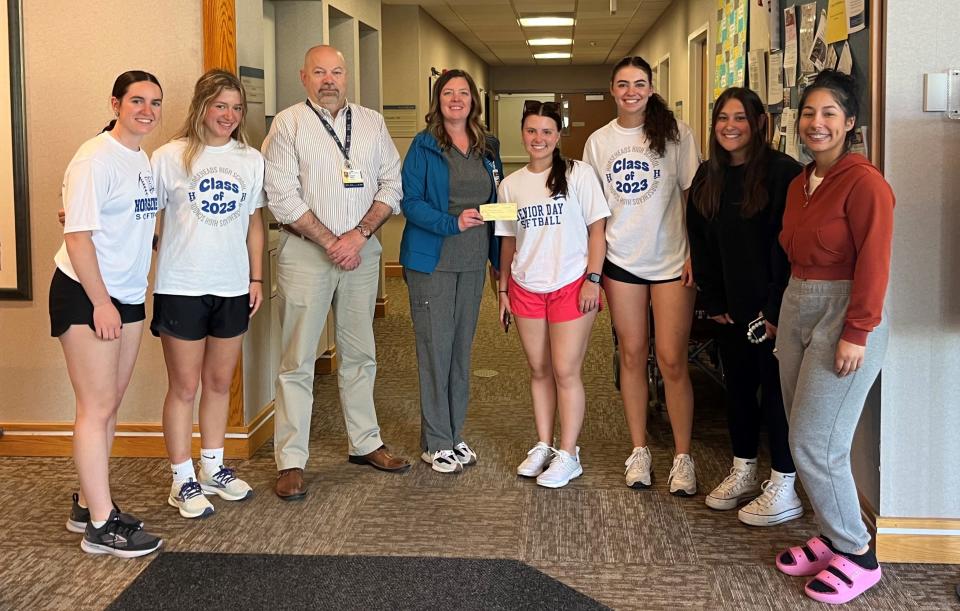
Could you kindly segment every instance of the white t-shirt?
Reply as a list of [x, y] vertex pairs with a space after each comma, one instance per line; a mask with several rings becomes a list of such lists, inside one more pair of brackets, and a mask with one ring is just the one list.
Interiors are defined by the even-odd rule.
[[607, 257], [611, 262], [637, 276], [649, 280], [666, 280], [680, 276], [688, 253], [688, 243], [684, 220], [682, 192], [690, 187], [699, 165], [699, 157], [695, 141], [688, 126], [678, 120], [679, 143], [668, 140], [663, 158], [651, 150], [642, 127], [624, 129], [615, 119], [589, 136], [584, 151], [584, 160], [593, 167], [600, 179], [612, 216], [606, 225]]
[[591, 168], [584, 162], [576, 161], [567, 175], [568, 185], [567, 194], [552, 197], [546, 186], [549, 170], [535, 174], [524, 167], [505, 178], [498, 187], [498, 202], [516, 203], [518, 207], [518, 221], [496, 221], [495, 232], [497, 236], [516, 236], [516, 251], [511, 268], [512, 278], [523, 288], [534, 293], [547, 293], [561, 288], [583, 276], [586, 270], [588, 255], [588, 225], [610, 215], [602, 190]]
[[[133, 151], [123, 145], [106, 131], [82, 144], [65, 171], [62, 189], [62, 200], [65, 211], [64, 233], [90, 231], [95, 248], [100, 273], [109, 295], [124, 304], [144, 303], [151, 257], [151, 246], [158, 204], [153, 175], [148, 157], [143, 150]], [[80, 281], [63, 243], [54, 258], [57, 268], [71, 278]]]
[[249, 261], [246, 241], [251, 214], [265, 203], [262, 190], [264, 161], [259, 151], [251, 146], [239, 146], [235, 140], [219, 147], [205, 146], [195, 159], [189, 176], [184, 169], [182, 156], [187, 141], [179, 138], [154, 151], [152, 159], [160, 208], [165, 210], [158, 258], [155, 293], [189, 296], [212, 295], [231, 297], [246, 294], [249, 289]]

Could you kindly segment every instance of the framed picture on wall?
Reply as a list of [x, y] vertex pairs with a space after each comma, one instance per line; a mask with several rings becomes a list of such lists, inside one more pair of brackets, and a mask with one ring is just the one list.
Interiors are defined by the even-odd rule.
[[20, 0], [5, 0], [5, 9], [0, 16], [0, 299], [15, 300], [32, 300], [30, 253], [30, 233], [27, 179], [22, 38]]

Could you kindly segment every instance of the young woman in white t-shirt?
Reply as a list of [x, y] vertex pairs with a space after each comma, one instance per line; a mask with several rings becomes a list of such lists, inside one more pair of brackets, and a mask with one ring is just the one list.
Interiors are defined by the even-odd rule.
[[[198, 79], [186, 122], [178, 137], [155, 151], [152, 160], [162, 221], [151, 331], [161, 339], [169, 384], [163, 411], [164, 436], [174, 479], [167, 502], [187, 519], [213, 514], [214, 507], [204, 496], [214, 494], [233, 502], [251, 497], [252, 490], [223, 460], [231, 381], [241, 353], [243, 335], [263, 299], [261, 271], [264, 233], [261, 215], [264, 160], [257, 149], [246, 144], [244, 121], [247, 109], [244, 89], [237, 76], [222, 70], [211, 70]], [[191, 458], [193, 411], [198, 387], [202, 387], [199, 405], [199, 424], [201, 439], [201, 464], [198, 477]]]
[[655, 326], [656, 357], [664, 380], [667, 408], [673, 430], [675, 455], [669, 478], [670, 492], [685, 497], [696, 493], [696, 474], [690, 454], [693, 413], [693, 394], [687, 366], [687, 353], [695, 296], [684, 217], [686, 196], [700, 162], [691, 130], [675, 118], [662, 98], [655, 93], [651, 80], [652, 69], [641, 57], [626, 57], [613, 67], [610, 90], [617, 106], [618, 117], [592, 134], [585, 145], [584, 158], [596, 171], [603, 186], [612, 215], [606, 225], [607, 253], [603, 268], [603, 287], [608, 299], [620, 349], [620, 388], [634, 449], [626, 462], [626, 484], [633, 488], [647, 488], [652, 484], [651, 457], [647, 445], [647, 415], [648, 387], [646, 367], [650, 336], [647, 312], [652, 301]]
[[[577, 442], [586, 407], [581, 371], [592, 325], [600, 306], [600, 274], [606, 246], [604, 227], [609, 211], [601, 189], [591, 169], [585, 163], [563, 159], [558, 148], [561, 120], [556, 104], [527, 101], [522, 118], [522, 140], [531, 160], [526, 166], [507, 177], [499, 187], [498, 201], [518, 204], [518, 221], [496, 221], [496, 234], [502, 236], [499, 290], [501, 324], [508, 330], [511, 315], [516, 317], [518, 332], [531, 369], [531, 388], [538, 441], [516, 471], [522, 476], [536, 477], [539, 485], [552, 488], [562, 487], [582, 473]], [[560, 411], [560, 447], [553, 449], [554, 416]]]
[[148, 554], [161, 547], [162, 539], [146, 532], [138, 519], [120, 512], [112, 500], [109, 478], [109, 461], [119, 406], [130, 380], [139, 349], [145, 315], [144, 303], [151, 255], [150, 246], [154, 230], [157, 201], [150, 163], [140, 143], [156, 126], [161, 116], [162, 90], [155, 76], [139, 70], [122, 73], [113, 84], [111, 105], [116, 118], [98, 136], [84, 143], [70, 162], [63, 180], [64, 242], [55, 257], [56, 268], [48, 295], [52, 335], [60, 340], [76, 399], [76, 416], [73, 439], [74, 458], [80, 482], [80, 494], [75, 494], [66, 529], [84, 535], [80, 546], [85, 552], [128, 558]]

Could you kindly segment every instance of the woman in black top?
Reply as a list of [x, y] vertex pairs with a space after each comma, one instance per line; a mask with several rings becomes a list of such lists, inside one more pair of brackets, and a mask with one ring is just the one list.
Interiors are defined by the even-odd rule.
[[[739, 511], [738, 518], [749, 525], [770, 526], [800, 517], [804, 510], [794, 490], [795, 470], [788, 444], [788, 428], [781, 394], [777, 361], [773, 353], [781, 297], [789, 279], [790, 267], [777, 238], [780, 231], [788, 184], [802, 169], [792, 158], [770, 148], [767, 142], [767, 118], [764, 105], [754, 92], [740, 87], [724, 90], [714, 105], [709, 160], [702, 163], [693, 182], [688, 203], [687, 222], [694, 273], [707, 314], [719, 324], [718, 337], [726, 381], [729, 427], [735, 459], [729, 476], [706, 497], [707, 506], [720, 510], [734, 509], [742, 501], [754, 499]], [[761, 420], [768, 422], [772, 471], [770, 479], [759, 486], [757, 453]]]

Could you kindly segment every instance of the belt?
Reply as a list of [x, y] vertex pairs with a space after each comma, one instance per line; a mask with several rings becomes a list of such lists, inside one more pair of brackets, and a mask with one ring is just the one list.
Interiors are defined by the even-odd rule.
[[281, 230], [299, 238], [306, 240], [307, 238], [291, 226], [286, 224], [280, 224], [280, 228]]

